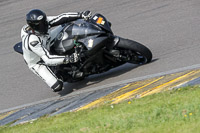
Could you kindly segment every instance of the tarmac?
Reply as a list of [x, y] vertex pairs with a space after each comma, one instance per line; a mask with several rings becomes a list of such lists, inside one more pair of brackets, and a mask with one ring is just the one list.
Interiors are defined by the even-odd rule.
[[[140, 80], [131, 82], [121, 83], [112, 86], [112, 83], [110, 86], [102, 88], [96, 91], [86, 92], [80, 95], [80, 94], [69, 96], [63, 97], [59, 97], [55, 99], [49, 99], [45, 101], [41, 101], [37, 103], [33, 103], [32, 105], [26, 105], [19, 107], [15, 109], [14, 108], [3, 112], [1, 110], [0, 119], [0, 126], [5, 125], [11, 123], [11, 126], [32, 121], [37, 119], [42, 116], [46, 115], [53, 116], [65, 112], [74, 111], [78, 111], [86, 109], [94, 108], [102, 105], [106, 103], [115, 104], [125, 101], [129, 101], [137, 98], [141, 98], [150, 95], [167, 91], [181, 87], [193, 85], [200, 85], [200, 70], [198, 67], [197, 69], [187, 70], [179, 72], [172, 73], [173, 71], [169, 71], [168, 74], [164, 74], [160, 73], [156, 75], [147, 75], [145, 80], [143, 76]], [[179, 70], [174, 70], [175, 72]]]

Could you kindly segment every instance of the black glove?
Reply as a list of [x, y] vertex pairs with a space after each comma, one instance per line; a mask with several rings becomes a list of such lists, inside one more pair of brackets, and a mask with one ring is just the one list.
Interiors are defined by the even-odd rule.
[[85, 11], [81, 13], [81, 17], [86, 20], [87, 20], [92, 16], [92, 12], [87, 10], [88, 11]]
[[63, 63], [65, 64], [70, 63], [74, 63], [78, 62], [79, 59], [78, 54], [74, 53], [73, 54], [69, 56], [70, 55], [66, 55], [64, 60]]

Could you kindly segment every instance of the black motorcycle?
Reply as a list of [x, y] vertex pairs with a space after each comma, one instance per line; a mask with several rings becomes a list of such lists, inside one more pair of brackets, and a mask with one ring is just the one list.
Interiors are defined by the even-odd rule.
[[[51, 47], [51, 54], [62, 55], [66, 55], [71, 54], [75, 52], [79, 55], [79, 60], [77, 63], [73, 63], [65, 64], [53, 67], [50, 68], [65, 81], [68, 82], [74, 82], [82, 79], [90, 75], [104, 72], [121, 65], [126, 63], [141, 64], [149, 63], [152, 59], [152, 53], [148, 48], [141, 44], [137, 42], [127, 39], [122, 38], [114, 35], [111, 29], [111, 24], [103, 15], [99, 14], [95, 14], [93, 17], [87, 20], [79, 19], [73, 22], [64, 24], [52, 30], [55, 35], [50, 41]], [[22, 47], [22, 43], [19, 43], [14, 46], [14, 50], [19, 53], [23, 54]]]

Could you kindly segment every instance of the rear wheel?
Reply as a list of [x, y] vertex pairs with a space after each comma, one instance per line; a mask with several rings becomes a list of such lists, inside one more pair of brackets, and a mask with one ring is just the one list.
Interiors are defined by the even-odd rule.
[[150, 50], [145, 46], [139, 43], [128, 39], [120, 38], [120, 40], [118, 44], [117, 43], [117, 48], [119, 49], [121, 54], [126, 57], [127, 61], [127, 62], [137, 64], [143, 64], [151, 62], [152, 58], [152, 54]]

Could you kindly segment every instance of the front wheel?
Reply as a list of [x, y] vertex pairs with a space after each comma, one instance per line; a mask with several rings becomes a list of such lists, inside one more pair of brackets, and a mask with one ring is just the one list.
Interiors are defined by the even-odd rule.
[[151, 62], [152, 58], [152, 54], [150, 50], [145, 46], [139, 43], [128, 39], [120, 38], [120, 40], [116, 47], [118, 48], [116, 49], [119, 49], [121, 54], [127, 59], [127, 62], [137, 64], [143, 64]]

